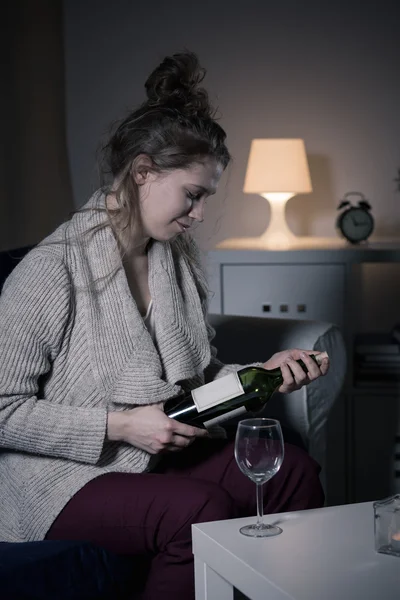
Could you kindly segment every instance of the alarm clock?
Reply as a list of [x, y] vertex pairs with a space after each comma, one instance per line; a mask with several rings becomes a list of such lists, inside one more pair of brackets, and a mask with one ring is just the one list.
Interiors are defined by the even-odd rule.
[[[346, 209], [337, 217], [336, 226], [341, 235], [352, 244], [357, 244], [368, 239], [372, 233], [374, 228], [374, 220], [370, 210], [372, 208], [362, 193], [356, 192], [348, 192], [338, 206], [338, 210]], [[357, 206], [353, 206], [348, 199], [351, 196], [362, 197]]]

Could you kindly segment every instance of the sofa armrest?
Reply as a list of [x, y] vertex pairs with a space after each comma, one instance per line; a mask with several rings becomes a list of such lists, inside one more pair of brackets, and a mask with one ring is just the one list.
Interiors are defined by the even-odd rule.
[[290, 319], [278, 319], [210, 314], [209, 321], [216, 331], [216, 336], [213, 342], [218, 351], [218, 358], [225, 363], [236, 363], [245, 364], [258, 361], [266, 361], [274, 352], [295, 347], [322, 351], [326, 350], [330, 358], [330, 368], [327, 375], [290, 394], [275, 394], [264, 410], [263, 415], [276, 417], [285, 425], [299, 433], [311, 456], [317, 460], [324, 470], [326, 461], [326, 426], [329, 413], [340, 394], [346, 374], [346, 352], [343, 337], [338, 327], [330, 323]]

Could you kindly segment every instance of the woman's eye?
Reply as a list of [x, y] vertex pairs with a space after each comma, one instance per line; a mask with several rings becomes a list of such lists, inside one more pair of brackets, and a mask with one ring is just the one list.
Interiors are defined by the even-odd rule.
[[192, 201], [196, 201], [200, 199], [201, 196], [198, 194], [192, 194], [189, 192], [187, 192], [187, 194], [188, 198]]

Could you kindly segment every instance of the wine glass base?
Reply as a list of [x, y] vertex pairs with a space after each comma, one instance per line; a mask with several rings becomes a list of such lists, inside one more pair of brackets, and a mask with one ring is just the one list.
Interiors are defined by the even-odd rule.
[[248, 525], [240, 528], [240, 533], [247, 536], [252, 537], [270, 537], [278, 535], [282, 533], [282, 529], [278, 526], [266, 524], [259, 525], [255, 524], [251, 524], [253, 525]]

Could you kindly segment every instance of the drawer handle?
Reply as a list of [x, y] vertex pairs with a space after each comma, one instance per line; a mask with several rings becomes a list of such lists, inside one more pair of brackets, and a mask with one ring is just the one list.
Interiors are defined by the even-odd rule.
[[304, 304], [298, 304], [297, 307], [297, 312], [300, 313], [305, 313], [306, 311], [306, 305]]
[[265, 312], [270, 312], [271, 310], [271, 305], [269, 304], [263, 304], [262, 307], [262, 311]]
[[280, 307], [280, 312], [285, 313], [287, 313], [289, 310], [289, 306], [286, 304], [281, 304]]

